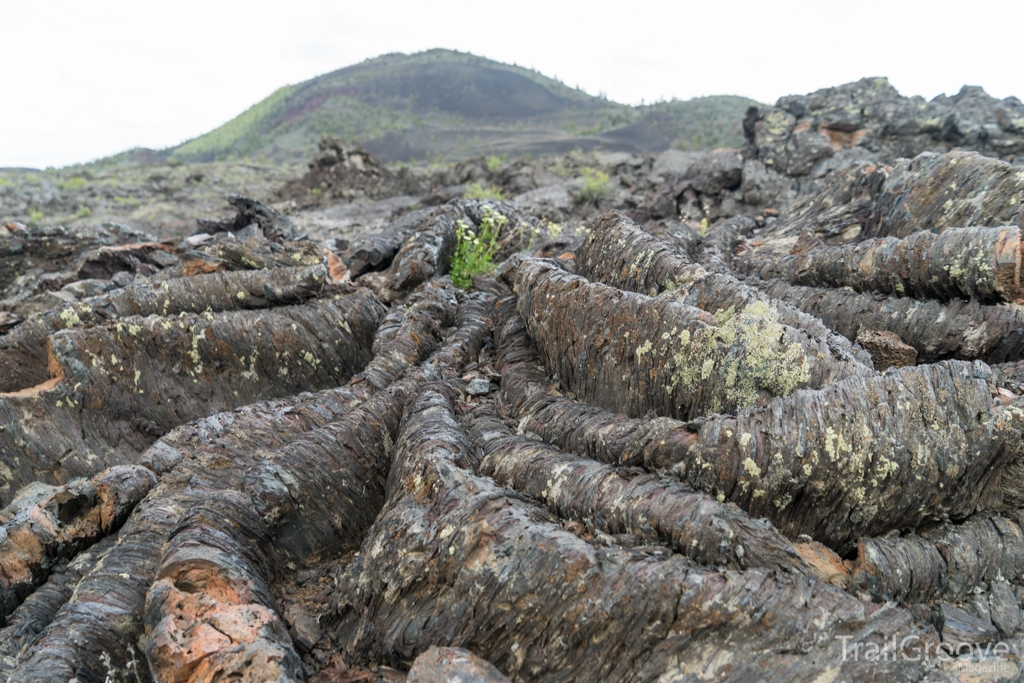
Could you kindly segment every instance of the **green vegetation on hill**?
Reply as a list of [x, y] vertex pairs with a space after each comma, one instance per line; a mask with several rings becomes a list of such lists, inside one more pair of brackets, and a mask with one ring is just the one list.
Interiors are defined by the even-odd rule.
[[738, 96], [711, 96], [682, 101], [676, 101], [652, 105], [651, 109], [656, 112], [663, 110], [670, 118], [670, 129], [668, 133], [676, 142], [677, 147], [687, 150], [705, 150], [721, 148], [738, 148], [744, 144], [742, 125], [743, 116], [748, 108], [757, 104], [754, 100]]
[[566, 126], [566, 132], [572, 135], [594, 135], [632, 126], [666, 140], [672, 140], [672, 146], [687, 150], [707, 150], [725, 147], [738, 148], [744, 143], [742, 121], [748, 107], [759, 104], [751, 99], [738, 96], [708, 96], [682, 101], [676, 100], [656, 103], [639, 107], [626, 107], [604, 113], [603, 118], [590, 128], [580, 128], [571, 123]]
[[287, 105], [289, 95], [293, 93], [297, 86], [283, 86], [265, 99], [254, 105], [240, 115], [209, 133], [185, 143], [175, 149], [174, 155], [178, 157], [197, 157], [207, 155], [217, 156], [225, 150], [236, 148], [243, 149], [248, 144], [259, 143], [259, 131], [266, 128], [269, 121]]
[[738, 97], [710, 97], [638, 107], [623, 105], [574, 89], [532, 70], [468, 54], [438, 49], [412, 55], [388, 54], [281, 89], [217, 129], [168, 151], [172, 157], [186, 161], [226, 160], [261, 157], [276, 161], [300, 161], [309, 157], [323, 134], [334, 134], [359, 143], [386, 161], [421, 159], [448, 160], [480, 154], [561, 153], [575, 148], [629, 151], [659, 151], [670, 146], [699, 149], [742, 144], [740, 123], [750, 100]]

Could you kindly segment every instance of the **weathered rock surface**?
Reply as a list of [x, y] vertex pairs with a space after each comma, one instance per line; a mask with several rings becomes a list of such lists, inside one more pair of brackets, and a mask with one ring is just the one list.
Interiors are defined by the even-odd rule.
[[[413, 191], [361, 150], [326, 140], [293, 206], [233, 197], [234, 217], [198, 223], [196, 234], [167, 243], [119, 227], [76, 231], [16, 225], [0, 229], [0, 311], [0, 589], [0, 681], [318, 681], [770, 681], [953, 680], [963, 663], [916, 657], [921, 649], [974, 647], [971, 665], [1019, 678], [1024, 618], [1024, 315], [1020, 285], [1022, 192], [1015, 155], [1022, 107], [1014, 99], [996, 103], [974, 90], [929, 103], [901, 98], [882, 81], [864, 81], [751, 112], [747, 149], [648, 156], [573, 153], [557, 160], [478, 157], [441, 171]], [[298, 199], [355, 204], [406, 190], [420, 195], [372, 205], [377, 228], [305, 234], [309, 216]], [[485, 258], [500, 269], [452, 279], [487, 224], [496, 231]]]
[[987, 95], [981, 88], [968, 86], [952, 97], [940, 96], [930, 101], [917, 97], [904, 97], [883, 78], [867, 78], [856, 82], [817, 91], [808, 95], [783, 97], [772, 107], [757, 107], [749, 109], [744, 125], [748, 141], [747, 158], [758, 160], [774, 171], [791, 176], [800, 176], [822, 171], [823, 162], [834, 157], [869, 158], [885, 163], [916, 156], [924, 152], [947, 153], [955, 148], [978, 151], [988, 156], [1012, 160], [1024, 150], [1024, 105], [1015, 97], [998, 100]]

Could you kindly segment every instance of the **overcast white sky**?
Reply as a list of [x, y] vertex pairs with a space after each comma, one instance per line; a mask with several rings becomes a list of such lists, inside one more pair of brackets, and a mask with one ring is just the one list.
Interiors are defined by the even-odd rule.
[[776, 0], [610, 2], [402, 0], [325, 1], [313, 0], [222, 2], [215, 0], [144, 2], [137, 0], [0, 0], [0, 166], [57, 166], [86, 161], [137, 146], [164, 148], [211, 130], [280, 87], [388, 52], [413, 52], [441, 46], [531, 67], [594, 94], [604, 90], [611, 99], [628, 103], [714, 94], [741, 94], [764, 102], [870, 76], [887, 76], [904, 95], [954, 94], [964, 83], [980, 85], [995, 97], [1024, 96], [1024, 53], [1017, 38], [1024, 21], [1022, 0], [861, 0], [855, 3]]

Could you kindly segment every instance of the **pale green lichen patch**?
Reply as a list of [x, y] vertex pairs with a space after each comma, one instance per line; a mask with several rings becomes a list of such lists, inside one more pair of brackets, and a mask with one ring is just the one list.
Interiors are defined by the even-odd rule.
[[70, 328], [77, 324], [81, 324], [81, 319], [74, 309], [69, 307], [65, 309], [60, 313], [60, 317], [67, 327]]
[[651, 341], [647, 340], [646, 342], [637, 348], [635, 353], [637, 361], [640, 362], [644, 354], [649, 353], [653, 346]]
[[787, 493], [781, 498], [773, 502], [779, 512], [781, 512], [791, 503], [793, 499], [791, 495]]
[[785, 136], [789, 131], [789, 127], [794, 122], [794, 118], [786, 112], [773, 110], [764, 117], [765, 132], [773, 136]]
[[982, 248], [976, 251], [975, 255], [972, 259], [975, 268], [982, 274], [991, 273], [993, 269], [987, 251]]
[[760, 469], [752, 458], [748, 457], [743, 461], [742, 465], [744, 469], [750, 477], [761, 477], [761, 471]]
[[192, 332], [191, 346], [187, 353], [194, 366], [193, 373], [201, 373], [203, 369], [203, 365], [199, 348], [199, 342], [206, 335], [204, 330], [197, 330], [193, 326], [190, 331]]
[[719, 325], [725, 325], [736, 316], [735, 306], [731, 306], [727, 309], [723, 310], [721, 309], [715, 312], [714, 315]]
[[[249, 369], [242, 372], [242, 377], [251, 380], [258, 380], [258, 374], [256, 371], [255, 366], [259, 353], [254, 349], [249, 359]], [[279, 368], [278, 372], [279, 376], [283, 377], [287, 375], [288, 370], [286, 365], [282, 364]], [[246, 361], [244, 356], [240, 359], [243, 364]]]
[[961, 258], [958, 256], [949, 264], [945, 268], [952, 278], [957, 278], [962, 277], [965, 272]]
[[900, 468], [898, 463], [885, 457], [885, 455], [878, 455], [878, 465], [876, 469], [879, 476], [883, 479], [887, 478], [896, 473]]
[[845, 440], [841, 432], [837, 432], [830, 426], [826, 428], [824, 449], [831, 462], [837, 462], [842, 458], [847, 457], [852, 451], [852, 445]]
[[777, 322], [775, 313], [766, 302], [754, 302], [738, 314], [732, 309], [715, 313], [720, 326], [709, 326], [696, 330], [692, 337], [688, 331], [679, 337], [679, 351], [674, 355], [675, 370], [671, 385], [674, 390], [678, 386], [691, 391], [714, 376], [724, 379], [725, 401], [741, 408], [755, 404], [762, 390], [774, 396], [786, 396], [810, 379], [810, 365], [803, 349], [798, 343], [784, 344], [785, 328]]

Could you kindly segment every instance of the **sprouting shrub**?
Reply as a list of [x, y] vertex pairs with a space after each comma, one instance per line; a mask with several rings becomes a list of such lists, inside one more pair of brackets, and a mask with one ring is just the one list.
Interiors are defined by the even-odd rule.
[[508, 161], [508, 155], [504, 154], [500, 155], [489, 155], [486, 160], [487, 169], [492, 172], [498, 170], [502, 165]]
[[488, 272], [494, 268], [494, 258], [498, 250], [498, 239], [501, 229], [508, 221], [507, 217], [485, 206], [482, 220], [476, 231], [460, 219], [457, 224], [457, 243], [455, 253], [451, 262], [450, 273], [453, 284], [462, 289], [467, 290], [472, 287], [474, 275]]
[[87, 183], [86, 179], [79, 176], [75, 176], [61, 183], [61, 188], [65, 191], [73, 191], [80, 190], [86, 187]]
[[540, 234], [540, 228], [535, 225], [531, 224], [527, 231], [521, 231], [520, 236], [520, 251], [530, 251], [533, 249], [536, 239]]
[[124, 668], [117, 667], [108, 652], [104, 651], [100, 653], [100, 660], [106, 670], [105, 683], [142, 683], [139, 671], [139, 664], [136, 657], [136, 652], [134, 647], [129, 644], [129, 649], [131, 657]]
[[609, 173], [588, 167], [584, 167], [581, 169], [584, 180], [582, 186], [578, 189], [577, 199], [580, 204], [595, 203], [610, 193], [611, 189], [610, 178]]
[[75, 215], [78, 218], [83, 219], [88, 217], [91, 215], [91, 211], [88, 206], [82, 205], [78, 210]]
[[501, 200], [505, 199], [504, 195], [501, 189], [493, 186], [485, 188], [478, 180], [468, 185], [464, 195], [464, 199], [486, 199]]
[[34, 210], [29, 213], [29, 221], [32, 223], [37, 223], [43, 219], [45, 215], [40, 211]]

